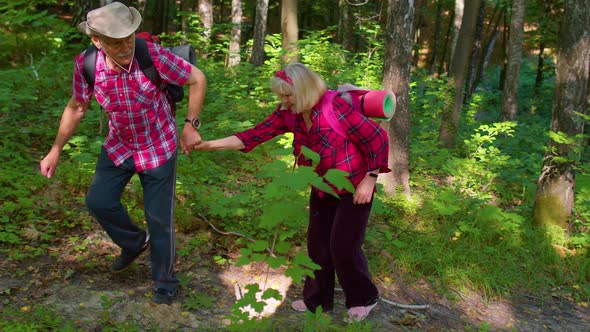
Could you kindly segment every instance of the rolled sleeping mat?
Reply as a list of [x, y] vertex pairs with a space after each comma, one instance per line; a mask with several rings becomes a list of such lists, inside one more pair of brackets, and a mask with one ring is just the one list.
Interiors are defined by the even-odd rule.
[[360, 104], [363, 112], [369, 117], [381, 120], [390, 121], [394, 114], [396, 109], [396, 97], [392, 90], [369, 90], [366, 94], [362, 95]]

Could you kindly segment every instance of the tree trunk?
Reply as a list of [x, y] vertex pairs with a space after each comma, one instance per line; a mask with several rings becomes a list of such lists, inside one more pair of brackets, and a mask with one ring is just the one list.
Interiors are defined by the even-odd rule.
[[465, 75], [466, 65], [469, 61], [469, 56], [473, 48], [476, 22], [482, 0], [471, 0], [466, 2], [464, 14], [456, 46], [456, 50], [449, 69], [450, 84], [454, 84], [454, 100], [452, 109], [444, 108], [442, 114], [442, 119], [438, 138], [441, 146], [448, 148], [453, 148], [458, 134], [460, 112], [463, 105], [463, 98], [464, 94], [463, 86]]
[[242, 0], [232, 0], [232, 26], [230, 34], [229, 53], [228, 63], [228, 67], [232, 67], [239, 64], [241, 59], [240, 54], [241, 29], [242, 13]]
[[434, 74], [435, 66], [437, 62], [438, 58], [438, 43], [440, 36], [440, 32], [442, 16], [442, 0], [437, 0], [436, 3], [437, 6], [435, 22], [432, 45], [432, 52], [429, 69], [429, 73], [430, 75]]
[[539, 45], [539, 51], [538, 58], [536, 75], [535, 82], [535, 93], [538, 93], [540, 88], [543, 81], [544, 60], [545, 52], [545, 46], [544, 42], [540, 42]]
[[451, 62], [454, 57], [455, 52], [462, 23], [463, 19], [464, 12], [465, 2], [464, 0], [455, 0], [454, 16], [453, 21], [452, 39], [451, 48], [451, 52], [450, 56]]
[[403, 193], [409, 198], [410, 194], [409, 177], [409, 117], [410, 97], [409, 93], [410, 73], [412, 57], [413, 23], [414, 13], [413, 0], [389, 0], [387, 18], [385, 44], [383, 88], [394, 90], [397, 96], [397, 107], [393, 118], [383, 126], [388, 130], [389, 138], [389, 168], [393, 171], [382, 176], [384, 188], [389, 195], [395, 195], [397, 187], [401, 187]]
[[96, 0], [90, 1], [76, 0], [75, 2], [74, 0], [72, 21], [71, 22], [72, 26], [77, 27], [80, 22], [86, 21], [86, 16], [89, 11], [96, 8], [100, 7], [100, 3]]
[[499, 35], [500, 30], [499, 27], [500, 23], [505, 12], [503, 5], [499, 10], [497, 10], [498, 14], [496, 17], [495, 24], [491, 30], [491, 34], [488, 41], [486, 45], [486, 49], [485, 54], [483, 59], [478, 67], [477, 74], [475, 79], [476, 83], [483, 82], [485, 81], [485, 72], [487, 68], [494, 49], [495, 44]]
[[485, 0], [481, 5], [477, 19], [475, 32], [474, 43], [474, 47], [473, 47], [466, 76], [466, 81], [465, 96], [464, 100], [468, 100], [471, 96], [477, 85], [476, 80], [477, 69], [480, 62], [480, 56], [482, 47], [483, 29], [486, 11]]
[[282, 0], [281, 5], [281, 21], [282, 43], [282, 47], [284, 52], [283, 59], [284, 63], [298, 62], [298, 51], [297, 47], [298, 37], [297, 3], [297, 0]]
[[[504, 85], [506, 76], [507, 60], [508, 57], [506, 53], [506, 47], [501, 48], [502, 51], [501, 56], [502, 65], [500, 74], [499, 87], [500, 90], [503, 90]], [[505, 28], [502, 35], [502, 45], [508, 45], [508, 37], [507, 39], [509, 27], [508, 20], [508, 15], [504, 15], [504, 26]]]
[[204, 29], [204, 36], [203, 36], [207, 43], [210, 43], [213, 23], [213, 13], [212, 0], [198, 0], [198, 12], [202, 22]]
[[338, 20], [338, 41], [346, 51], [354, 51], [354, 44], [353, 25], [351, 10], [350, 6], [347, 0], [339, 0], [339, 8], [340, 14]]
[[452, 35], [453, 26], [452, 22], [454, 22], [454, 14], [449, 18], [449, 22], [446, 33], [445, 38], [444, 44], [442, 50], [442, 55], [439, 66], [438, 70], [438, 74], [439, 76], [443, 74], [443, 72], [448, 72], [448, 64], [446, 69], [445, 67], [447, 53], [450, 56], [452, 52], [452, 49], [449, 53], [448, 49], [449, 41]]
[[252, 56], [250, 60], [251, 64], [255, 66], [261, 66], [264, 62], [265, 55], [264, 48], [265, 38], [266, 34], [267, 22], [268, 8], [269, 0], [257, 0], [256, 11], [255, 24], [253, 40], [253, 45]]
[[[547, 44], [547, 40], [551, 38], [546, 36], [545, 34], [541, 34], [539, 40], [539, 52], [538, 56], [537, 69], [535, 83], [535, 94], [539, 94], [539, 89], [543, 81], [543, 76], [545, 53], [545, 48]], [[552, 4], [547, 2], [542, 2], [541, 4], [543, 11], [543, 15], [546, 17], [551, 17], [551, 15], [553, 8]], [[541, 31], [547, 31], [548, 27], [542, 25], [539, 27]]]
[[417, 67], [419, 62], [420, 56], [420, 39], [422, 30], [423, 20], [423, 16], [422, 11], [424, 10], [425, 4], [420, 0], [414, 0], [414, 16], [415, 14], [414, 23], [414, 31], [413, 52], [412, 65]]
[[512, 5], [509, 44], [508, 64], [502, 98], [502, 102], [500, 118], [501, 121], [512, 121], [516, 120], [518, 108], [518, 93], [520, 72], [524, 35], [525, 4], [525, 0], [513, 0]]
[[[583, 121], [577, 113], [586, 114], [588, 105], [588, 82], [590, 66], [590, 0], [566, 0], [564, 16], [560, 32], [557, 56], [555, 91], [553, 105], [551, 129], [553, 133], [561, 132], [567, 134], [571, 138], [583, 132]], [[550, 139], [548, 151], [544, 158], [533, 209], [533, 220], [535, 225], [558, 225], [563, 227], [567, 226], [567, 219], [571, 214], [574, 203], [575, 173], [575, 161], [571, 157], [577, 153], [575, 143], [567, 144]]]

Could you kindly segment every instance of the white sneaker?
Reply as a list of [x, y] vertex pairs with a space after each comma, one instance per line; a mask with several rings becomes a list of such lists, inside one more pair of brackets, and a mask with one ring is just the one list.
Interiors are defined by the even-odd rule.
[[367, 306], [361, 306], [351, 307], [347, 312], [348, 318], [347, 316], [344, 320], [348, 323], [359, 322], [363, 320], [368, 316], [372, 309], [376, 306], [378, 302], [375, 302], [374, 304]]

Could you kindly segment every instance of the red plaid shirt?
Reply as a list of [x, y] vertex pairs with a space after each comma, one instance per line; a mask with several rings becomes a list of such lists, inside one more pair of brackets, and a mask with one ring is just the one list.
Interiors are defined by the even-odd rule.
[[[103, 144], [110, 159], [119, 167], [127, 158], [133, 157], [138, 172], [160, 166], [173, 156], [177, 148], [177, 135], [175, 117], [164, 93], [157, 88], [142, 72], [136, 58], [132, 61], [130, 74], [125, 71], [117, 72], [108, 68], [105, 59], [105, 53], [100, 49], [97, 53], [94, 90], [89, 86], [84, 78], [83, 73], [84, 51], [76, 57], [73, 79], [73, 97], [80, 102], [90, 102], [93, 93], [98, 103], [104, 108], [109, 120], [109, 131]], [[190, 75], [191, 67], [189, 63], [171, 53], [160, 45], [147, 42], [147, 46], [154, 65], [161, 77], [163, 82], [181, 85], [186, 83]]]
[[[307, 131], [302, 115], [297, 113], [294, 129], [293, 153], [297, 158], [297, 165], [310, 166], [312, 161], [299, 154], [303, 145], [320, 155], [320, 161], [315, 170], [321, 177], [331, 168], [339, 169], [350, 173], [349, 178], [355, 189], [368, 172], [377, 169], [382, 173], [390, 172], [388, 165], [388, 137], [386, 131], [373, 121], [354, 110], [341, 97], [336, 97], [333, 102], [334, 111], [348, 137], [344, 138], [335, 132], [320, 114], [319, 104], [312, 109], [311, 118], [313, 123], [309, 131]], [[291, 110], [281, 110], [279, 106], [268, 118], [251, 129], [235, 134], [245, 145], [243, 152], [248, 152], [260, 144], [278, 135], [291, 131], [285, 120], [285, 112], [291, 112]], [[340, 194], [346, 191], [335, 191]]]

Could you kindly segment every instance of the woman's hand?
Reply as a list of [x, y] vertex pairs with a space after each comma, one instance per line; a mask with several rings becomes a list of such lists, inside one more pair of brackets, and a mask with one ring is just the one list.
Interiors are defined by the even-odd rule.
[[355, 193], [353, 196], [353, 204], [366, 204], [371, 202], [373, 196], [375, 185], [378, 177], [372, 177], [367, 174], [363, 180], [359, 184], [356, 189]]
[[204, 140], [200, 143], [196, 145], [195, 145], [193, 149], [195, 150], [202, 151], [209, 151], [211, 150], [211, 146], [210, 141], [206, 141]]

